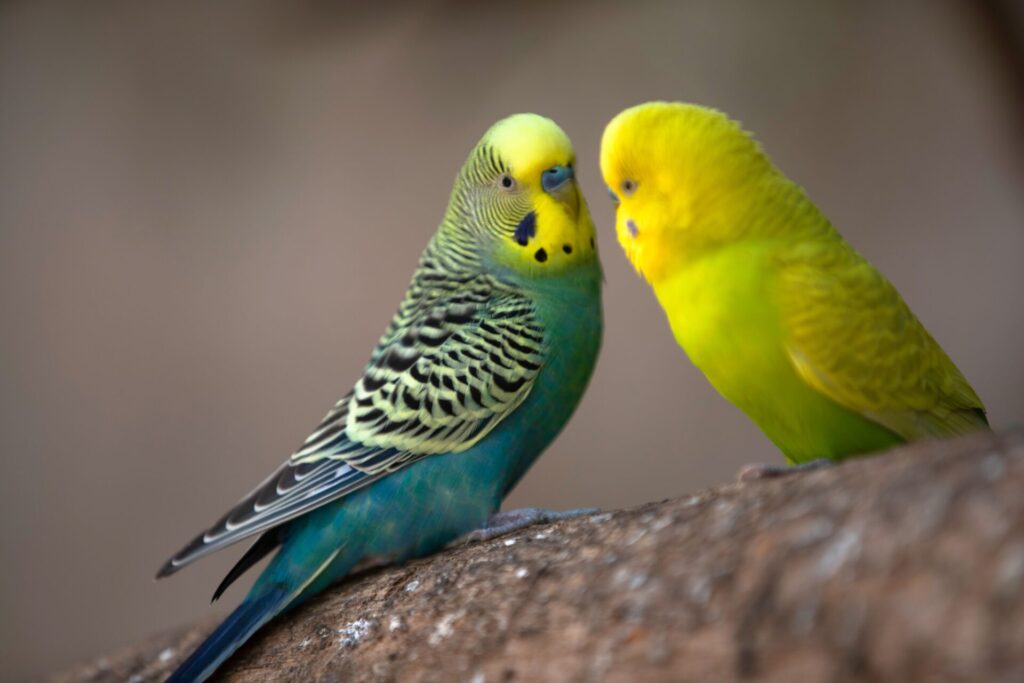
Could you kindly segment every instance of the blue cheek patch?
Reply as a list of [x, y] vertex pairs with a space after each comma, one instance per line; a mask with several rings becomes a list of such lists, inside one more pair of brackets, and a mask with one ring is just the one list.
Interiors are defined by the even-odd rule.
[[628, 219], [626, 222], [627, 229], [628, 229], [632, 237], [636, 237], [638, 233], [638, 228], [636, 224], [633, 219]]
[[536, 214], [532, 211], [527, 213], [517, 226], [514, 233], [514, 238], [517, 243], [522, 246], [526, 246], [531, 238], [536, 235]]

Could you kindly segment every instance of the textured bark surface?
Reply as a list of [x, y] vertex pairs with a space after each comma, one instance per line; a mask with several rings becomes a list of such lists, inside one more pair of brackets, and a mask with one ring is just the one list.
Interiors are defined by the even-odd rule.
[[[1024, 430], [1001, 435], [982, 434], [945, 443], [922, 443], [832, 468], [714, 489], [696, 495], [529, 529], [484, 543], [457, 548], [420, 561], [362, 575], [268, 626], [222, 668], [221, 681], [730, 681], [1024, 681]], [[161, 681], [215, 624], [209, 622], [137, 645], [52, 678], [59, 681]]]

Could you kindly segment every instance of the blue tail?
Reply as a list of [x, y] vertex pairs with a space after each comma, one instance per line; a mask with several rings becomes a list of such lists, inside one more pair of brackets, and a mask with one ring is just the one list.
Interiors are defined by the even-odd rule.
[[252, 634], [286, 607], [291, 597], [284, 589], [275, 589], [270, 592], [255, 598], [247, 597], [226, 619], [168, 679], [165, 683], [200, 683], [205, 680], [232, 654], [253, 635]]

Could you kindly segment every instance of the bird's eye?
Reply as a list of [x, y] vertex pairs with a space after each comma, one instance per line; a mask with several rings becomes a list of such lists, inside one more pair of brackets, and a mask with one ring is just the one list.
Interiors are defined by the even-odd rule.
[[631, 196], [636, 190], [637, 184], [634, 180], [626, 180], [622, 181], [621, 185], [621, 189], [624, 196]]
[[611, 188], [607, 188], [608, 193], [614, 205], [618, 207], [620, 201], [618, 196]]
[[510, 190], [514, 189], [516, 183], [514, 179], [511, 175], [506, 173], [501, 175], [498, 180], [498, 184], [502, 189], [506, 190]]

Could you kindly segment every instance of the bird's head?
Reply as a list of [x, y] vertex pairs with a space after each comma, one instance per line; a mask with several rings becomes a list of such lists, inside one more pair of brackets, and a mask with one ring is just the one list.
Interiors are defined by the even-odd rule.
[[603, 135], [600, 159], [602, 173], [616, 206], [616, 231], [619, 242], [635, 268], [652, 284], [667, 276], [680, 261], [697, 255], [703, 250], [737, 238], [742, 227], [743, 195], [775, 172], [755, 141], [736, 123], [720, 112], [693, 104], [654, 102], [625, 109], [608, 124]]
[[593, 222], [576, 181], [575, 153], [568, 137], [552, 120], [535, 114], [516, 114], [500, 121], [490, 128], [472, 151], [456, 180], [445, 225], [450, 238], [476, 250], [497, 265], [531, 277], [543, 277], [579, 264], [593, 263], [596, 259]]

